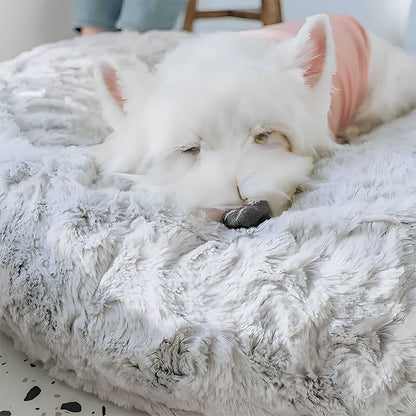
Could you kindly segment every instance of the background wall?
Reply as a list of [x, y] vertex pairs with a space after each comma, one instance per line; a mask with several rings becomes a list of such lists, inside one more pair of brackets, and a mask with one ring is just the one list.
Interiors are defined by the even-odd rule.
[[71, 29], [72, 11], [72, 0], [0, 0], [0, 61], [13, 58], [22, 51], [29, 50], [35, 46], [40, 44], [69, 38], [75, 36]]
[[287, 20], [298, 20], [306, 16], [318, 13], [326, 13], [347, 14], [355, 17], [368, 28], [396, 44], [403, 44], [404, 34], [410, 7], [412, 0], [308, 0], [283, 0], [284, 15]]
[[[72, 0], [0, 0], [0, 60], [11, 59], [22, 51], [30, 49], [39, 44], [70, 38], [74, 36], [71, 26], [72, 16]], [[353, 15], [365, 25], [396, 44], [416, 45], [416, 41], [409, 40], [409, 36], [413, 33], [416, 39], [416, 29], [406, 30], [406, 25], [410, 7], [412, 0], [281, 0], [285, 20], [299, 20], [309, 15], [317, 13], [340, 13]], [[259, 27], [259, 22], [234, 19], [212, 19], [198, 21], [195, 25], [195, 32], [205, 32], [217, 30], [240, 30]], [[199, 0], [199, 9], [234, 8], [255, 8], [260, 4], [260, 0]], [[416, 27], [416, 10], [414, 22], [410, 27]]]
[[[307, 16], [319, 13], [327, 13], [346, 14], [354, 16], [367, 27], [394, 43], [402, 45], [404, 41], [405, 30], [410, 7], [412, 0], [281, 0], [284, 19], [288, 21], [296, 21], [301, 20]], [[223, 23], [210, 21], [199, 21], [195, 26], [196, 31], [204, 32], [209, 31], [221, 26], [227, 29], [234, 30], [240, 30], [241, 27], [249, 28], [259, 26], [254, 22], [247, 23], [230, 19], [224, 19]], [[199, 0], [201, 9], [211, 9], [224, 7], [225, 3], [227, 8], [237, 7], [250, 8], [258, 7], [261, 0]], [[416, 20], [413, 25], [416, 26]]]

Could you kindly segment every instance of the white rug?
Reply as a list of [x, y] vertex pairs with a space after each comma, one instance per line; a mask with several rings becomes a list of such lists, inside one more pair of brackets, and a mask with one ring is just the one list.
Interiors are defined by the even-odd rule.
[[92, 87], [91, 62], [97, 55], [134, 53], [153, 64], [184, 35], [152, 33], [143, 36], [127, 33], [79, 39], [43, 46], [0, 66], [0, 321], [2, 330], [13, 337], [18, 347], [45, 366], [54, 377], [124, 406], [147, 410], [151, 415], [358, 416], [416, 415], [416, 113], [381, 128], [361, 141], [321, 160], [309, 185], [296, 199], [290, 210], [254, 229], [237, 231], [193, 217], [186, 217], [165, 204], [161, 197], [151, 192], [132, 192], [125, 183], [106, 184], [101, 180], [95, 162], [88, 152], [88, 145], [99, 142], [107, 133]]

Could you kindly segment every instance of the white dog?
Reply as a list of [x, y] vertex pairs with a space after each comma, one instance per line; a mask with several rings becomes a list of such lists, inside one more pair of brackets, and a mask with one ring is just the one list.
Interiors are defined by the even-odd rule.
[[123, 72], [108, 64], [100, 65], [97, 73], [98, 85], [105, 117], [115, 132], [98, 149], [97, 155], [107, 172], [127, 172], [143, 174], [194, 209], [205, 209], [211, 216], [231, 227], [251, 227], [284, 210], [295, 190], [306, 181], [311, 172], [317, 149], [332, 149], [338, 145], [404, 113], [416, 104], [416, 66], [405, 52], [367, 31], [352, 17], [333, 15], [317, 15], [307, 19], [303, 25], [295, 23], [272, 26], [259, 31], [238, 33], [225, 33], [196, 37], [186, 40], [166, 56], [152, 74], [142, 62]]

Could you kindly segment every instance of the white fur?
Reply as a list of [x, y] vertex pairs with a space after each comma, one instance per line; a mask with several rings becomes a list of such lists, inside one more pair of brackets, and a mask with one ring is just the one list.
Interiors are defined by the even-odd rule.
[[[286, 208], [295, 190], [307, 181], [318, 149], [334, 149], [337, 145], [332, 141], [328, 127], [327, 116], [331, 101], [332, 75], [336, 70], [335, 50], [329, 20], [325, 14], [309, 17], [296, 37], [277, 44], [232, 33], [224, 33], [198, 37], [186, 41], [167, 56], [152, 75], [142, 65], [137, 67], [137, 78], [125, 77], [123, 70], [119, 70], [120, 86], [126, 93], [127, 103], [133, 97], [135, 103], [122, 111], [109, 102], [109, 95], [99, 88], [107, 119], [114, 129], [114, 133], [108, 141], [99, 147], [98, 155], [107, 172], [132, 172], [146, 174], [146, 178], [186, 203], [190, 208], [217, 208], [221, 210], [241, 206], [244, 201], [268, 200], [275, 216]], [[370, 130], [376, 125], [395, 118], [416, 103], [416, 83], [410, 89], [408, 79], [414, 79], [415, 66], [404, 52], [370, 33], [372, 51], [369, 72], [368, 92], [353, 124], [343, 132], [344, 137], [351, 138]], [[320, 79], [314, 86], [310, 86], [304, 76], [303, 66], [311, 48], [310, 33], [320, 25], [326, 35], [326, 57]], [[275, 131], [278, 137], [288, 136], [291, 149], [286, 148], [277, 140], [274, 147], [263, 146], [253, 142], [253, 136], [263, 131]], [[200, 154], [182, 151], [195, 146], [200, 146]]]
[[383, 123], [389, 122], [405, 113], [415, 106], [416, 102], [416, 68], [414, 57], [408, 54], [402, 49], [387, 42], [375, 34], [369, 31], [369, 35], [371, 46], [371, 55], [369, 67], [368, 82], [367, 92], [363, 102], [358, 111], [354, 121], [346, 130], [344, 135], [350, 139], [357, 137], [361, 134], [370, 132], [376, 126]]
[[[201, 222], [199, 217], [172, 211], [155, 193], [129, 190], [100, 181], [88, 147], [104, 138], [107, 130], [90, 84], [91, 55], [125, 54], [132, 50], [150, 65], [180, 36], [175, 33], [154, 32], [147, 34], [104, 34], [40, 46], [8, 63], [1, 63], [0, 114], [0, 330], [12, 335], [18, 348], [25, 350], [32, 362], [42, 361], [46, 370], [57, 379], [127, 407], [147, 410], [151, 416], [414, 416], [416, 399], [415, 276], [416, 250], [416, 162], [416, 113], [381, 127], [365, 140], [317, 161], [315, 174], [290, 210], [252, 230], [230, 231], [217, 224]], [[35, 415], [41, 412], [21, 412], [12, 415]]]

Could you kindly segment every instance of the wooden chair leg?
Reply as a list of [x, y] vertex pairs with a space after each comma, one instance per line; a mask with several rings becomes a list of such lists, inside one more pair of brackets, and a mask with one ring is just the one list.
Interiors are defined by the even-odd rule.
[[280, 0], [262, 0], [262, 4], [261, 19], [264, 25], [268, 25], [282, 22], [282, 17]]
[[197, 4], [197, 0], [188, 0], [185, 16], [183, 29], [187, 31], [192, 31], [193, 29], [193, 22], [196, 16]]
[[[215, 11], [198, 12], [197, 7], [197, 0], [188, 0], [183, 29], [187, 31], [193, 31], [193, 23], [196, 18], [220, 17], [229, 16], [242, 17], [252, 19], [259, 19], [258, 12], [254, 13], [253, 11], [237, 11], [233, 10]], [[282, 17], [280, 0], [262, 0], [262, 4], [260, 18], [264, 25], [268, 25], [282, 22]]]

